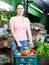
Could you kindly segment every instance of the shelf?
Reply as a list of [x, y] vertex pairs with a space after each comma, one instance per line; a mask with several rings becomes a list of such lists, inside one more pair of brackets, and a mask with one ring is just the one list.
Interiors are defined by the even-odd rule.
[[[1, 63], [0, 64], [3, 65], [14, 65], [14, 62], [13, 55], [10, 48], [4, 48], [0, 49], [0, 57], [1, 55], [0, 61], [3, 56], [3, 62]], [[8, 60], [6, 57], [10, 58]], [[7, 59], [4, 59], [4, 56], [6, 58]]]

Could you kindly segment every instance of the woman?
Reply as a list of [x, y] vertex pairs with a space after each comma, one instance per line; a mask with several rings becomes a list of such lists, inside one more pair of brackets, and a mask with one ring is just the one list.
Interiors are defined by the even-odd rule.
[[20, 51], [19, 50], [23, 49], [27, 49], [29, 47], [33, 48], [34, 46], [33, 42], [32, 41], [32, 37], [30, 27], [30, 23], [29, 19], [23, 16], [24, 11], [24, 7], [22, 3], [18, 3], [16, 6], [17, 16], [12, 17], [10, 20], [10, 28], [13, 35], [14, 39], [11, 44], [11, 48], [13, 53], [16, 54]]

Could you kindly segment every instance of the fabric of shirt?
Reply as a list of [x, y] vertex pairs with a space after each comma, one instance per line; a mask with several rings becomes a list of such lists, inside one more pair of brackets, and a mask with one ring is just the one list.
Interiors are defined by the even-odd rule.
[[18, 39], [20, 41], [24, 40], [28, 40], [27, 34], [27, 30], [29, 27], [30, 23], [29, 19], [25, 17], [23, 21], [19, 21], [19, 19], [15, 16], [16, 17], [12, 17], [10, 20], [10, 23], [13, 24], [14, 30], [13, 34], [14, 33], [16, 37], [16, 39]]

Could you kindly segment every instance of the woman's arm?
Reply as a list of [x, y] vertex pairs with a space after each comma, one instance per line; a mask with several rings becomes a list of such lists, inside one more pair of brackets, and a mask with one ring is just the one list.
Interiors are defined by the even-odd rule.
[[30, 26], [30, 21], [28, 19], [28, 25], [27, 32], [29, 41], [29, 45], [32, 49], [34, 46], [32, 39], [32, 36]]
[[15, 41], [17, 42], [18, 47], [22, 47], [22, 45], [16, 37], [14, 29], [14, 25], [11, 21], [9, 24], [10, 25], [10, 29]]

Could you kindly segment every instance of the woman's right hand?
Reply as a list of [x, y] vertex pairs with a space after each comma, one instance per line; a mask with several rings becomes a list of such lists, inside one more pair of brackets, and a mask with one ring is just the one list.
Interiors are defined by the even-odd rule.
[[18, 46], [18, 47], [22, 47], [22, 45], [19, 41]]

